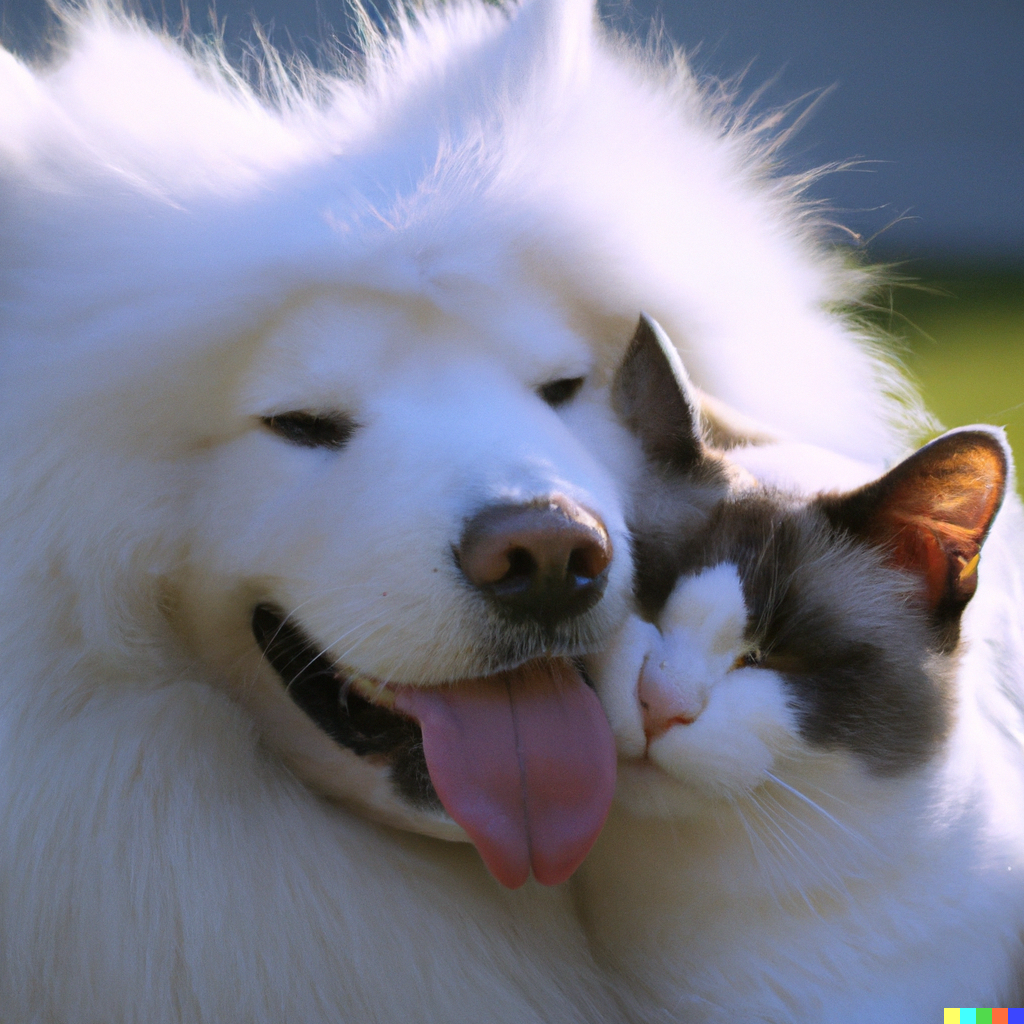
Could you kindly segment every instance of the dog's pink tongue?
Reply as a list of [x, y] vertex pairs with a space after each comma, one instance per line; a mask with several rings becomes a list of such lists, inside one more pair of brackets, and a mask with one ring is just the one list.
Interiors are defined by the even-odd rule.
[[605, 821], [614, 791], [616, 758], [613, 737], [597, 697], [570, 663], [563, 660], [532, 661], [519, 669], [443, 687], [399, 687], [396, 692], [396, 709], [419, 721], [430, 778], [447, 812], [467, 831], [496, 880], [513, 889], [524, 883], [532, 870], [539, 883], [554, 885], [567, 879], [586, 856]]

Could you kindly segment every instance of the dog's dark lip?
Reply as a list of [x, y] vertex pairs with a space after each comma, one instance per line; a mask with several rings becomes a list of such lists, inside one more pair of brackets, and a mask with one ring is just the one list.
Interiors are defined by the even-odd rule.
[[253, 608], [251, 627], [256, 642], [282, 681], [289, 696], [323, 732], [338, 744], [360, 755], [387, 764], [396, 787], [413, 806], [432, 811], [443, 810], [430, 779], [423, 753], [421, 729], [415, 721], [388, 709], [360, 693], [312, 640], [274, 605], [262, 603]]
[[583, 680], [588, 687], [596, 692], [596, 685], [586, 667], [584, 659], [581, 655], [570, 659], [579, 672]]

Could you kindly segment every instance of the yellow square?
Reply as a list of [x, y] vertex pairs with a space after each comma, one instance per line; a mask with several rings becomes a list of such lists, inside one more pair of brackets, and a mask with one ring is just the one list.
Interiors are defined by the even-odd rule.
[[960, 1024], [960, 1007], [954, 1008], [944, 1008], [944, 1015], [943, 1024]]

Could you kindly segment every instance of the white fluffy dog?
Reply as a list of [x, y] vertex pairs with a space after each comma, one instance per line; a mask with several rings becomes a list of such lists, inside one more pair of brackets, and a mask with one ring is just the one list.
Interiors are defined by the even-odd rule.
[[471, 2], [430, 6], [369, 43], [359, 67], [332, 75], [274, 73], [259, 96], [211, 49], [184, 47], [101, 5], [68, 19], [66, 44], [41, 68], [0, 51], [0, 340], [2, 344], [0, 598], [0, 1020], [15, 1022], [613, 1021], [621, 1012], [590, 956], [568, 887], [523, 883], [564, 881], [586, 853], [608, 809], [614, 763], [607, 726], [573, 660], [601, 643], [627, 612], [632, 564], [624, 517], [639, 450], [609, 409], [607, 386], [642, 309], [666, 326], [713, 411], [723, 404], [787, 437], [876, 463], [898, 452], [914, 412], [895, 398], [900, 384], [843, 313], [869, 280], [820, 243], [796, 182], [772, 175], [771, 125], [748, 123], [699, 87], [678, 55], [652, 55], [604, 33], [588, 0], [528, 0], [509, 11]]

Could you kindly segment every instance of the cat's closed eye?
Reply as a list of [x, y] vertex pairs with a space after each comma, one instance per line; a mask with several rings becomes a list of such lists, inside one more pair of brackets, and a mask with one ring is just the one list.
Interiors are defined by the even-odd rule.
[[767, 651], [756, 646], [742, 653], [736, 658], [731, 667], [732, 670], [743, 668], [761, 668], [781, 672], [798, 672], [807, 667], [798, 655], [782, 653], [777, 651]]
[[732, 669], [736, 669], [752, 667], [763, 667], [764, 654], [760, 648], [754, 647], [742, 653], [736, 658], [731, 667]]

